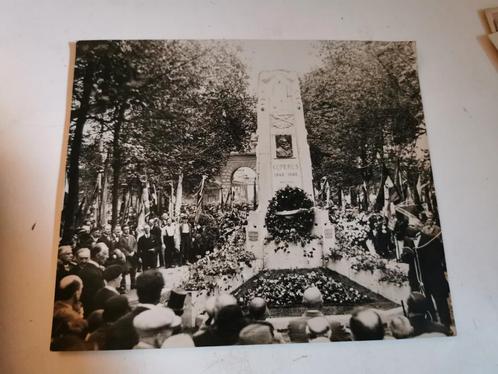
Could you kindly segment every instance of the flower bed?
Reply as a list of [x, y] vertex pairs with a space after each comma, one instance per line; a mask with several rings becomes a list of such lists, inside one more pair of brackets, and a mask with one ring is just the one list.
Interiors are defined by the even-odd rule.
[[[351, 269], [357, 272], [362, 271], [367, 271], [371, 273], [378, 271], [382, 274], [379, 278], [379, 282], [389, 283], [400, 287], [404, 286], [408, 281], [407, 273], [401, 269], [391, 261], [382, 258], [374, 254], [369, 253], [360, 247], [356, 246], [347, 249], [338, 245], [335, 249], [331, 251], [329, 258], [333, 263], [341, 260], [346, 259], [350, 265]], [[390, 267], [386, 266], [390, 263]]]
[[366, 245], [367, 238], [371, 238], [373, 229], [380, 231], [384, 230], [384, 226], [383, 217], [378, 214], [374, 213], [355, 212], [354, 210], [343, 211], [331, 211], [329, 218], [336, 224], [336, 248], [330, 251], [329, 259], [334, 262], [340, 261], [344, 258], [347, 259], [351, 269], [357, 272], [366, 271], [373, 273], [379, 271], [381, 275], [377, 281], [402, 287], [407, 284], [408, 279], [407, 274], [388, 260], [372, 253], [368, 252]]
[[316, 286], [322, 293], [325, 305], [351, 305], [364, 304], [373, 301], [371, 295], [355, 286], [350, 282], [346, 285], [342, 280], [338, 279], [338, 275], [326, 269], [319, 268], [317, 269], [303, 269], [291, 271], [280, 270], [266, 271], [261, 272], [255, 277], [234, 292], [234, 295], [238, 300], [241, 305], [247, 305], [247, 302], [254, 297], [263, 297], [271, 308], [293, 307], [302, 305], [302, 296], [305, 289], [312, 286]]
[[220, 227], [220, 234], [216, 248], [211, 252], [207, 252], [205, 256], [201, 258], [196, 262], [190, 265], [188, 271], [190, 276], [184, 287], [189, 290], [205, 290], [211, 292], [218, 287], [221, 277], [228, 279], [232, 278], [238, 274], [246, 267], [251, 267], [255, 257], [252, 253], [245, 250], [245, 230], [243, 224], [244, 215], [238, 214], [238, 210], [233, 210]]

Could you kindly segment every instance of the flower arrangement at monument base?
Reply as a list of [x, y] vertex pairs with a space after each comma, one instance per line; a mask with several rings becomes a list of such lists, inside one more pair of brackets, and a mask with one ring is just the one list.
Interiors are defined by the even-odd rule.
[[336, 237], [338, 242], [347, 247], [359, 246], [363, 246], [365, 243], [371, 230], [369, 224], [370, 218], [369, 214], [362, 212], [357, 212], [351, 209], [345, 211], [335, 210], [331, 215], [329, 212], [329, 218], [336, 227]]
[[358, 246], [353, 246], [349, 248], [342, 247], [338, 245], [334, 250], [332, 250], [328, 258], [334, 262], [344, 260], [348, 261], [351, 269], [357, 272], [366, 271], [373, 273], [377, 271], [382, 272], [379, 281], [396, 285], [400, 287], [406, 284], [408, 280], [407, 273], [400, 269], [398, 265], [375, 254], [368, 252], [363, 248]]
[[285, 251], [289, 250], [289, 243], [300, 244], [303, 248], [317, 237], [311, 233], [314, 221], [314, 213], [313, 202], [302, 189], [295, 187], [287, 186], [277, 191], [275, 197], [270, 201], [266, 215], [265, 222], [268, 233], [266, 240], [267, 243], [274, 241], [276, 245], [275, 252], [279, 250]]
[[340, 261], [344, 259], [350, 263], [350, 268], [357, 272], [366, 271], [373, 273], [380, 270], [381, 275], [378, 281], [389, 283], [400, 287], [406, 284], [408, 280], [407, 274], [395, 264], [384, 258], [368, 251], [366, 244], [367, 239], [371, 236], [372, 228], [381, 229], [383, 220], [383, 217], [376, 213], [357, 212], [355, 209], [348, 209], [344, 211], [336, 210], [329, 211], [329, 217], [336, 226], [336, 236], [337, 240], [335, 248], [331, 250], [328, 258], [332, 261]]
[[234, 294], [240, 304], [245, 305], [254, 297], [263, 297], [267, 302], [269, 306], [274, 308], [287, 307], [302, 306], [302, 296], [305, 289], [314, 286], [321, 290], [323, 297], [324, 305], [353, 305], [365, 303], [371, 301], [369, 296], [356, 288], [344, 284], [339, 280], [331, 276], [331, 272], [325, 269], [314, 269], [310, 271], [266, 271], [259, 273], [257, 277], [253, 278], [248, 286], [238, 289]]
[[218, 246], [212, 251], [207, 252], [205, 256], [200, 258], [194, 263], [189, 266], [189, 271], [190, 277], [184, 287], [189, 290], [204, 290], [213, 291], [219, 284], [221, 278], [230, 279], [240, 273], [244, 267], [252, 267], [251, 263], [255, 258], [254, 254], [245, 250], [245, 230], [242, 224], [243, 215], [237, 209], [233, 209], [230, 213], [225, 213], [230, 215], [230, 219], [224, 219], [224, 223], [221, 227], [218, 239]]

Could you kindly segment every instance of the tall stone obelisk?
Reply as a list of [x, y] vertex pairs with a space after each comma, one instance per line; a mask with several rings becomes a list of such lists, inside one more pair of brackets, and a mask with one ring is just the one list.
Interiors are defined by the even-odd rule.
[[313, 199], [312, 168], [309, 147], [308, 145], [298, 78], [296, 73], [282, 70], [268, 71], [259, 73], [257, 112], [257, 129], [258, 141], [256, 150], [257, 160], [257, 171], [259, 192], [258, 201], [260, 211], [265, 213], [269, 202], [275, 195], [276, 191], [288, 185], [301, 188]]
[[[246, 249], [254, 253], [260, 264], [259, 269], [308, 268], [321, 266], [324, 247], [329, 248], [333, 247], [333, 228], [328, 220], [328, 215], [326, 211], [315, 208], [315, 221], [313, 233], [323, 239], [313, 241], [305, 246], [289, 243], [289, 252], [278, 251], [274, 242], [265, 240], [267, 233], [265, 225], [265, 218], [269, 202], [275, 196], [277, 191], [287, 186], [297, 187], [303, 189], [313, 201], [312, 167], [298, 79], [297, 73], [281, 70], [261, 72], [259, 76], [257, 112], [257, 145], [256, 149], [257, 163], [258, 209], [249, 213], [246, 231]], [[315, 254], [311, 257], [304, 254], [311, 251]]]

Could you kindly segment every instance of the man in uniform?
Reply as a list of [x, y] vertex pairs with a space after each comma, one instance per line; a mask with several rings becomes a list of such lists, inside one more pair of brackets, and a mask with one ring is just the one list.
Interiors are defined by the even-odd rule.
[[[440, 322], [449, 328], [451, 323], [450, 311], [448, 303], [449, 291], [449, 285], [446, 278], [446, 266], [443, 243], [440, 239], [440, 232], [437, 236], [432, 237], [418, 230], [413, 227], [409, 227], [406, 231], [406, 239], [405, 250], [402, 258], [404, 262], [408, 263], [409, 267], [408, 277], [410, 286], [412, 291], [422, 291], [429, 302], [430, 311], [434, 318], [436, 317], [436, 309]], [[432, 299], [434, 299], [436, 305], [435, 309]]]

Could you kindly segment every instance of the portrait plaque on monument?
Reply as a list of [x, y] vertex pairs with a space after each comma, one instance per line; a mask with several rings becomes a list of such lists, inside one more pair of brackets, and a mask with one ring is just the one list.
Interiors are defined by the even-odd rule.
[[284, 159], [293, 158], [292, 140], [292, 136], [290, 135], [286, 135], [280, 134], [282, 135], [275, 135], [276, 154], [276, 158], [280, 159]]

